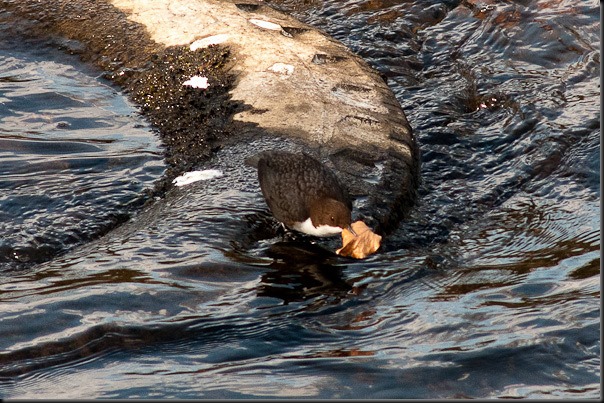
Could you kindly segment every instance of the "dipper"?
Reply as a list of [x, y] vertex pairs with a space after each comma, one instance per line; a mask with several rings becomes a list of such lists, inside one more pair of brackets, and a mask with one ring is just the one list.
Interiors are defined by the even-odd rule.
[[352, 204], [345, 189], [341, 186], [335, 174], [317, 160], [305, 153], [293, 153], [281, 151], [266, 151], [260, 154], [258, 161], [258, 176], [261, 189], [268, 206], [275, 218], [282, 222], [285, 226], [304, 233], [315, 236], [332, 236], [341, 233], [344, 227], [354, 233], [351, 227], [351, 216]]

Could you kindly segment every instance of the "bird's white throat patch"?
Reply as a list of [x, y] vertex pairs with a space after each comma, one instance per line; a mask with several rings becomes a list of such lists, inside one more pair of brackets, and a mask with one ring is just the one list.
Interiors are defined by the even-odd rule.
[[342, 232], [342, 228], [336, 226], [322, 225], [315, 227], [312, 223], [311, 219], [309, 218], [303, 222], [294, 224], [293, 228], [296, 230], [310, 235], [323, 237], [336, 235]]

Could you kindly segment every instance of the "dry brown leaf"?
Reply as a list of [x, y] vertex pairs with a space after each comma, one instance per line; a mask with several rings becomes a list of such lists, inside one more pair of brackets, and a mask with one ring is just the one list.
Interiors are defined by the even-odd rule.
[[347, 229], [343, 229], [342, 234], [343, 247], [337, 250], [336, 253], [345, 256], [349, 256], [358, 259], [362, 259], [375, 252], [380, 246], [382, 237], [372, 232], [370, 228], [362, 221], [357, 221], [351, 224], [351, 225], [357, 236], [353, 234]]

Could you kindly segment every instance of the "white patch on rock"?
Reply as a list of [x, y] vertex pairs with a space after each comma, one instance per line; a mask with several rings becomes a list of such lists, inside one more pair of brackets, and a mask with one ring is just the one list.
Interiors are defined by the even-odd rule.
[[276, 63], [269, 67], [268, 70], [278, 74], [286, 76], [290, 76], [293, 74], [294, 70], [295, 69], [293, 65], [291, 65], [283, 63]]
[[219, 34], [197, 40], [190, 44], [190, 51], [196, 51], [194, 50], [205, 48], [209, 46], [219, 44], [224, 42], [229, 39], [229, 34]]
[[209, 86], [207, 77], [197, 76], [192, 76], [191, 78], [183, 83], [183, 85], [190, 86], [194, 88], [206, 89]]
[[281, 31], [282, 29], [281, 25], [267, 21], [263, 20], [255, 19], [250, 19], [249, 22], [261, 28], [272, 30]]
[[199, 171], [194, 171], [188, 172], [176, 178], [172, 181], [175, 185], [180, 187], [192, 183], [203, 180], [207, 180], [223, 176], [222, 171], [214, 169], [207, 170]]

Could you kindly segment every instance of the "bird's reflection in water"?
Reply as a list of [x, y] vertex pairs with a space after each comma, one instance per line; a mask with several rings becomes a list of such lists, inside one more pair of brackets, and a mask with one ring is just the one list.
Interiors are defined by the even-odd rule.
[[346, 282], [342, 275], [342, 259], [330, 251], [316, 244], [305, 241], [280, 241], [270, 245], [265, 254], [275, 260], [269, 266], [271, 270], [262, 275], [258, 292], [258, 296], [277, 298], [283, 300], [284, 304], [297, 301], [302, 301], [325, 295], [331, 299], [341, 300], [355, 291], [353, 286]]

